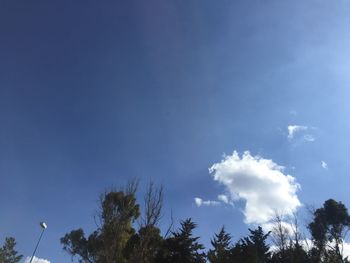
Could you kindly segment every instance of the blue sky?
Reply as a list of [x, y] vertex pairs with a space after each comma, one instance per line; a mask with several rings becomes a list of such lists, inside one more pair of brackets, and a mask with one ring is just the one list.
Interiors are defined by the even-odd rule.
[[[72, 229], [82, 227], [88, 231], [95, 227], [93, 217], [96, 212], [98, 195], [107, 188], [124, 185], [128, 178], [137, 177], [141, 179], [140, 192], [150, 178], [165, 186], [165, 201], [163, 226], [167, 225], [171, 209], [176, 220], [191, 217], [200, 225], [197, 232], [205, 243], [224, 223], [235, 239], [246, 233], [244, 210], [246, 199], [234, 200], [234, 205], [196, 206], [194, 198], [217, 201], [217, 195], [239, 190], [215, 180], [208, 169], [236, 150], [240, 157], [247, 150], [255, 161], [268, 159], [275, 164], [285, 167], [281, 176], [291, 175], [301, 187], [295, 193], [300, 203], [320, 205], [331, 196], [349, 206], [348, 185], [349, 114], [350, 54], [350, 2], [343, 0], [243, 1], [213, 0], [189, 1], [4, 1], [0, 5], [0, 237], [15, 236], [21, 253], [29, 256], [40, 233], [38, 222], [45, 220], [49, 226], [37, 255], [53, 262], [67, 262], [70, 258], [63, 253], [59, 238]], [[288, 126], [295, 126], [293, 135], [288, 134]], [[328, 167], [322, 167], [323, 160]]]

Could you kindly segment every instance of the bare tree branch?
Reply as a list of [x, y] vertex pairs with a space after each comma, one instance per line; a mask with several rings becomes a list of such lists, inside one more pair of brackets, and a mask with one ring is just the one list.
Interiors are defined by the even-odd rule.
[[164, 193], [163, 190], [163, 186], [156, 186], [154, 182], [150, 181], [148, 185], [148, 187], [144, 195], [144, 214], [142, 217], [141, 221], [141, 225], [142, 227], [147, 226], [154, 226], [158, 224], [162, 216], [163, 201], [163, 197]]

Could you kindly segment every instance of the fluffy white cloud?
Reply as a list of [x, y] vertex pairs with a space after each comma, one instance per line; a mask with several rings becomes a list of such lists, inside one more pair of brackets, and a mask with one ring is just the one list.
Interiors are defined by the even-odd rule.
[[[32, 263], [49, 263], [51, 262], [45, 259], [34, 257]], [[25, 261], [25, 263], [29, 263], [31, 258], [32, 257], [27, 257]]]
[[300, 131], [304, 131], [308, 129], [308, 127], [306, 126], [294, 125], [290, 125], [287, 127], [288, 131], [288, 137], [289, 139], [293, 139], [296, 133]]
[[215, 180], [224, 185], [230, 193], [234, 200], [240, 199], [245, 201], [244, 215], [246, 223], [266, 223], [278, 212], [286, 215], [290, 214], [298, 208], [301, 204], [297, 196], [299, 186], [294, 177], [283, 173], [283, 167], [278, 165], [271, 160], [265, 159], [258, 156], [252, 156], [249, 152], [245, 152], [241, 158], [236, 151], [231, 155], [226, 157], [219, 163], [214, 164], [209, 170]]
[[194, 198], [195, 203], [197, 207], [204, 206], [215, 206], [220, 204], [220, 202], [216, 201], [208, 200], [204, 200], [201, 198], [198, 197]]
[[323, 167], [321, 168], [328, 169], [328, 165], [325, 161], [321, 161], [321, 165]]

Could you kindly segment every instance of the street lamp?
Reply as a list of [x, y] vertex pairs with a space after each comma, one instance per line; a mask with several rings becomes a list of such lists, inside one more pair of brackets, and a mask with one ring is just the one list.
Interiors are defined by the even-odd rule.
[[40, 242], [46, 228], [47, 228], [47, 224], [45, 222], [41, 222], [40, 225], [42, 229], [42, 231], [40, 235], [39, 239], [34, 250], [33, 254], [29, 263], [32, 263], [32, 261], [34, 257], [35, 254]]

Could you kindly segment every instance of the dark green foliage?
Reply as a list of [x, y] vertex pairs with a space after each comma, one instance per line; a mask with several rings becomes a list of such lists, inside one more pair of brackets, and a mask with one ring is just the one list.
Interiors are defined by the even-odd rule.
[[230, 234], [226, 233], [225, 229], [226, 228], [222, 227], [219, 233], [214, 235], [216, 236], [213, 238], [215, 239], [211, 240], [211, 244], [213, 247], [213, 249], [209, 250], [207, 256], [210, 263], [229, 263], [231, 259], [231, 238]]
[[243, 238], [239, 241], [236, 244], [232, 250], [232, 256], [233, 262], [242, 263], [265, 263], [269, 262], [271, 255], [269, 251], [269, 247], [267, 243], [267, 239], [270, 233], [265, 234], [260, 226], [255, 230], [249, 229], [250, 235], [247, 237]]
[[101, 219], [102, 225], [87, 238], [86, 238], [82, 229], [74, 230], [64, 236], [61, 240], [64, 249], [73, 257], [78, 256], [80, 262], [107, 263], [122, 263], [127, 262], [124, 250], [129, 239], [136, 233], [132, 226], [133, 222], [139, 217], [139, 206], [136, 202], [134, 193], [125, 193], [121, 191], [119, 192], [111, 192], [104, 195], [101, 202]]
[[98, 256], [98, 252], [100, 249], [100, 245], [97, 241], [97, 233], [91, 234], [87, 240], [85, 237], [84, 231], [82, 229], [78, 229], [72, 231], [61, 238], [61, 242], [63, 245], [63, 249], [69, 253], [70, 255], [74, 256], [78, 255], [80, 257], [79, 262], [97, 262]]
[[15, 263], [19, 262], [22, 258], [23, 256], [18, 254], [18, 253], [15, 249], [16, 243], [15, 239], [12, 237], [7, 237], [4, 244], [0, 249], [0, 263]]
[[186, 220], [181, 222], [181, 228], [177, 231], [172, 233], [172, 236], [164, 241], [162, 248], [158, 256], [157, 261], [159, 263], [179, 263], [177, 262], [186, 263], [205, 263], [205, 254], [200, 250], [204, 250], [204, 246], [198, 242], [199, 237], [193, 237], [193, 231], [196, 227], [196, 224], [190, 219]]
[[[325, 202], [323, 206], [315, 211], [313, 215], [314, 217], [312, 222], [308, 225], [315, 246], [311, 252], [313, 262], [334, 262], [332, 261], [344, 262], [342, 256], [340, 247], [343, 242], [343, 238], [346, 231], [350, 225], [350, 217], [346, 208], [343, 203], [330, 199]], [[334, 244], [332, 251], [326, 247], [331, 242], [335, 243]]]
[[289, 246], [283, 251], [276, 251], [272, 254], [271, 263], [306, 263], [310, 262], [309, 256], [306, 251], [302, 248], [302, 246], [298, 244], [294, 244], [291, 242]]
[[161, 248], [163, 239], [160, 234], [160, 230], [154, 226], [151, 225], [140, 228], [137, 234], [135, 234], [130, 238], [126, 247], [125, 254], [127, 258], [129, 263], [150, 263], [155, 262]]

